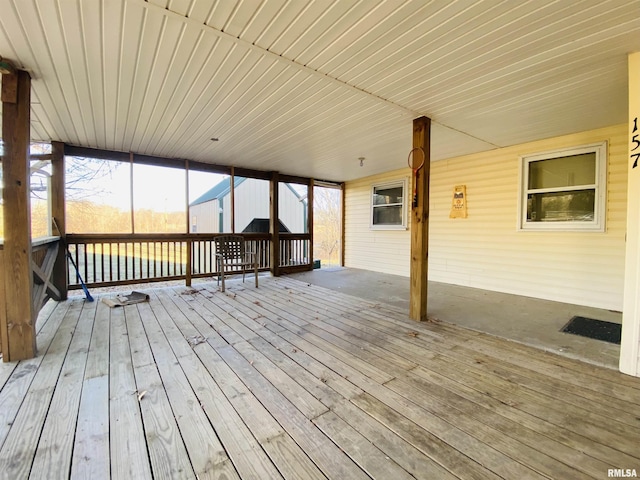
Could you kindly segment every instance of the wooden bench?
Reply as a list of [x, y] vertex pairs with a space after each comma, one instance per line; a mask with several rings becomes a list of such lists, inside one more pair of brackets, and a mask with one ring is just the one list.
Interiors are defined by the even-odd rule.
[[221, 291], [225, 292], [225, 273], [238, 273], [242, 272], [244, 283], [245, 277], [245, 273], [253, 269], [255, 273], [255, 286], [258, 287], [258, 257], [257, 252], [251, 251], [246, 249], [246, 243], [244, 237], [240, 235], [223, 235], [214, 238], [216, 249], [216, 266], [218, 274], [218, 286], [222, 278], [222, 286]]

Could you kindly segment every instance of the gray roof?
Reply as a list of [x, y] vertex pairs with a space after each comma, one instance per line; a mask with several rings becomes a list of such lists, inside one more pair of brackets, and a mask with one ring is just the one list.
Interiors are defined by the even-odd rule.
[[[227, 177], [221, 181], [216, 185], [192, 202], [191, 201], [190, 206], [193, 206], [221, 198], [230, 193], [230, 181], [231, 177]], [[234, 188], [236, 188], [248, 178], [243, 177], [234, 177]], [[298, 199], [302, 199], [300, 195], [289, 183], [284, 184], [291, 190]], [[306, 198], [304, 201], [306, 204]]]
[[[230, 192], [231, 177], [227, 177], [221, 181], [216, 185], [192, 202], [189, 204], [192, 206], [208, 202], [217, 199], [222, 198]], [[247, 179], [243, 177], [234, 177], [234, 188], [236, 188]]]

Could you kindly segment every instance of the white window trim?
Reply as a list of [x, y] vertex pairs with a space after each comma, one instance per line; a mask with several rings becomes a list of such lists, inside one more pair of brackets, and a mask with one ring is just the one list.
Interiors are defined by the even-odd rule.
[[[407, 199], [408, 195], [407, 188], [407, 178], [398, 180], [380, 183], [372, 184], [370, 192], [370, 230], [407, 230]], [[374, 204], [373, 199], [375, 188], [385, 188], [396, 187], [401, 185], [403, 189], [402, 214], [402, 225], [373, 225], [373, 216]]]
[[[606, 213], [607, 171], [608, 156], [607, 141], [604, 142], [563, 149], [520, 156], [518, 211], [517, 231], [578, 231], [605, 232]], [[526, 222], [527, 214], [527, 204], [526, 200], [529, 170], [528, 166], [531, 162], [581, 154], [586, 153], [596, 153], [596, 176], [595, 193], [594, 220], [589, 222]], [[573, 187], [563, 189], [569, 191]]]

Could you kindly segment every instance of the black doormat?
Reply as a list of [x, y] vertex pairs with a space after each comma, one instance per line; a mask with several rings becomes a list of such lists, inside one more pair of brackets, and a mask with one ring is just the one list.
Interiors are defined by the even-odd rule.
[[621, 344], [621, 324], [614, 323], [580, 316], [575, 316], [563, 327], [562, 332], [570, 333], [607, 342], [617, 344]]

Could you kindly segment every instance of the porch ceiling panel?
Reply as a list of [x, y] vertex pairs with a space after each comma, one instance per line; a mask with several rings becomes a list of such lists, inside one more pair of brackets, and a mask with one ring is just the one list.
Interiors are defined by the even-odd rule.
[[[625, 122], [627, 115], [627, 53], [640, 50], [640, 0], [432, 0], [263, 0], [0, 0], [0, 53], [33, 74], [32, 138], [63, 141], [83, 146], [195, 160], [335, 180], [347, 180], [403, 167], [411, 144], [411, 120], [423, 114], [433, 119], [432, 160], [440, 159]], [[361, 155], [366, 158], [364, 167], [358, 166]]]

